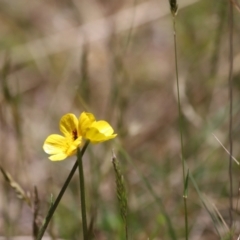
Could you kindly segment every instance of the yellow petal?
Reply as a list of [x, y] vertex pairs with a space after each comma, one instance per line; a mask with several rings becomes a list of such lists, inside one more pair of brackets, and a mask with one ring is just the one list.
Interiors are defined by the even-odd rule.
[[93, 114], [84, 112], [80, 115], [79, 120], [79, 134], [83, 136], [84, 138], [86, 133], [86, 132], [89, 127], [95, 122], [95, 118]]
[[49, 157], [50, 160], [55, 161], [60, 161], [66, 159], [68, 156], [64, 153], [59, 153], [54, 155], [53, 155]]
[[85, 137], [91, 141], [93, 143], [98, 143], [103, 142], [114, 138], [118, 135], [117, 134], [113, 134], [114, 132], [113, 128], [105, 121], [97, 121], [99, 122], [94, 122], [88, 130], [87, 129], [86, 135]]
[[98, 129], [98, 131], [107, 136], [108, 136], [112, 135], [114, 131], [113, 129], [108, 122], [104, 121], [96, 121], [98, 122], [94, 122], [91, 126], [92, 127]]
[[75, 140], [75, 141], [70, 144], [67, 150], [67, 152], [68, 156], [72, 156], [72, 155], [76, 154], [77, 150], [77, 148], [81, 145], [82, 141], [82, 137], [79, 137], [79, 138]]
[[53, 161], [58, 161], [63, 160], [69, 156], [71, 156], [75, 154], [77, 149], [80, 145], [82, 140], [82, 137], [80, 137], [74, 141], [73, 142], [72, 138], [68, 138], [55, 134], [53, 134], [48, 137], [44, 143], [43, 148], [45, 152], [52, 155], [48, 158]]
[[43, 147], [44, 151], [48, 154], [56, 154], [61, 153], [66, 151], [67, 147], [67, 139], [64, 137], [60, 135], [55, 134], [51, 134], [45, 141]]
[[76, 132], [78, 129], [78, 120], [74, 114], [73, 114], [70, 113], [63, 116], [60, 121], [60, 130], [64, 135], [64, 136], [69, 138], [73, 138], [75, 134], [78, 136], [78, 133]]

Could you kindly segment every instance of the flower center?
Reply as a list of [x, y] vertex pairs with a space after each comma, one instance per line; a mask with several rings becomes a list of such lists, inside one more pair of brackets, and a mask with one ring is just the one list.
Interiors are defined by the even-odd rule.
[[77, 130], [73, 130], [72, 132], [73, 140], [76, 140], [78, 137]]

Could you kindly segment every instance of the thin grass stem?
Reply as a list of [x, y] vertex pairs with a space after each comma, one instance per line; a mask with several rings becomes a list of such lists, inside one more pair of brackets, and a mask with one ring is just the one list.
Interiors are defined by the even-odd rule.
[[[181, 108], [181, 104], [179, 86], [178, 62], [177, 57], [177, 48], [176, 29], [176, 25], [175, 16], [173, 13], [173, 20], [174, 42], [175, 60], [176, 81], [177, 83], [177, 99], [178, 103], [179, 125], [180, 138], [181, 148], [181, 154], [182, 170], [184, 186], [183, 192], [186, 190], [185, 187], [186, 176], [185, 171], [185, 167], [183, 140], [183, 120]], [[187, 197], [184, 193], [183, 196], [184, 203], [185, 227], [185, 236], [186, 240], [188, 240], [188, 218], [187, 201]]]
[[229, 74], [228, 78], [229, 96], [229, 154], [230, 152], [229, 159], [229, 185], [230, 189], [229, 200], [229, 206], [230, 204], [229, 211], [229, 224], [230, 228], [232, 227], [233, 219], [232, 215], [233, 203], [233, 186], [232, 181], [233, 183], [232, 174], [232, 155], [233, 151], [232, 136], [232, 118], [233, 112], [232, 108], [233, 96], [232, 89], [233, 89], [232, 85], [233, 65], [233, 6], [230, 0], [229, 3]]
[[123, 56], [125, 55], [128, 49], [129, 45], [133, 32], [133, 26], [135, 18], [136, 12], [136, 7], [135, 7], [137, 4], [138, 0], [134, 0], [133, 5], [133, 7], [134, 11], [131, 19], [130, 28], [128, 32], [127, 39], [124, 47], [123, 48]]
[[[56, 199], [53, 205], [52, 204], [49, 210], [42, 226], [38, 233], [37, 240], [41, 240], [44, 234], [51, 219], [63, 195], [71, 180], [78, 166], [78, 160], [76, 160], [76, 161], [65, 182]], [[88, 140], [83, 147], [81, 151], [81, 155], [83, 156], [89, 143]]]

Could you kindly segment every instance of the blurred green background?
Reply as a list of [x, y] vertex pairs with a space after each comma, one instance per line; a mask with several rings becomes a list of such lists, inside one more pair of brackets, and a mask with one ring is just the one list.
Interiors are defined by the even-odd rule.
[[[59, 121], [62, 115], [70, 112], [79, 116], [82, 111], [90, 111], [99, 119], [104, 119], [111, 123], [119, 137], [101, 145], [90, 145], [84, 157], [84, 168], [86, 179], [88, 218], [94, 220], [94, 238], [100, 240], [124, 239], [121, 220], [117, 202], [114, 173], [111, 161], [113, 148], [120, 163], [127, 187], [129, 209], [128, 222], [130, 239], [142, 240], [151, 239], [172, 239], [163, 211], [163, 208], [171, 221], [177, 239], [184, 239], [184, 226], [183, 187], [178, 120], [172, 17], [170, 13], [168, 0], [125, 0], [121, 1], [107, 0], [64, 0], [32, 1], [26, 0], [16, 1], [2, 0], [0, 4], [0, 57], [1, 75], [0, 82], [0, 164], [27, 193], [32, 194], [35, 185], [38, 190], [40, 205], [40, 215], [44, 218], [49, 207], [51, 194], [55, 199], [73, 164], [75, 157], [59, 162], [51, 162], [41, 148], [47, 136], [53, 133], [59, 133]], [[223, 145], [228, 148], [229, 103], [228, 94], [229, 50], [229, 1], [189, 0], [181, 0], [176, 20], [180, 89], [183, 116], [184, 152], [188, 167], [211, 210], [215, 205], [226, 223], [228, 223], [229, 194], [228, 155], [212, 134], [216, 135]], [[5, 237], [20, 236], [32, 236], [32, 211], [25, 203], [17, 198], [15, 193], [0, 174], [0, 235]], [[81, 223], [78, 178], [76, 173], [57, 210], [48, 232], [52, 239], [81, 239]], [[189, 239], [219, 239], [215, 224], [202, 204], [202, 200], [191, 181], [189, 181], [188, 212], [190, 230]], [[234, 56], [233, 79], [233, 154], [238, 160], [240, 135], [239, 121], [240, 33], [240, 14], [234, 7], [233, 52]], [[238, 201], [239, 167], [233, 162], [233, 175], [234, 209]], [[239, 232], [239, 216], [235, 212], [234, 217], [235, 234]]]

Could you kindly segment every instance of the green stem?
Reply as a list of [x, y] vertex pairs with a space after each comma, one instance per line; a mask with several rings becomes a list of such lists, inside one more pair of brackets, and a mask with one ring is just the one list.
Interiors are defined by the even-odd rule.
[[233, 183], [232, 162], [233, 144], [232, 131], [233, 119], [233, 115], [232, 111], [233, 107], [232, 108], [233, 96], [233, 46], [233, 5], [230, 0], [229, 3], [229, 74], [228, 78], [229, 98], [229, 105], [230, 103], [229, 110], [229, 160], [229, 182], [230, 186], [229, 202], [230, 206], [229, 211], [229, 224], [230, 228], [232, 228], [233, 222], [232, 209], [233, 211]]
[[[181, 151], [181, 158], [183, 175], [184, 189], [183, 191], [185, 192], [185, 182], [186, 178], [185, 171], [185, 166], [183, 142], [183, 127], [181, 105], [180, 97], [179, 84], [178, 69], [177, 52], [177, 48], [176, 31], [175, 20], [175, 16], [173, 16], [173, 23], [174, 37], [174, 41], [175, 59], [175, 69], [176, 73], [177, 89], [178, 110], [179, 118], [179, 129], [180, 133]], [[188, 223], [187, 204], [187, 196], [183, 195], [184, 201], [184, 205], [185, 223], [185, 234], [186, 240], [188, 240]]]
[[87, 223], [86, 210], [85, 197], [85, 193], [84, 176], [82, 160], [82, 153], [79, 148], [78, 150], [78, 155], [77, 153], [78, 158], [78, 162], [79, 176], [80, 188], [81, 206], [82, 219], [83, 231], [83, 239], [86, 240], [87, 240], [88, 236]]
[[[37, 240], [41, 240], [44, 234], [51, 219], [61, 199], [75, 172], [78, 166], [78, 160], [77, 160], [74, 165], [67, 178], [55, 201], [53, 205], [52, 204], [49, 210], [42, 226], [38, 233]], [[83, 147], [81, 151], [81, 155], [82, 157], [89, 143], [88, 140]]]

